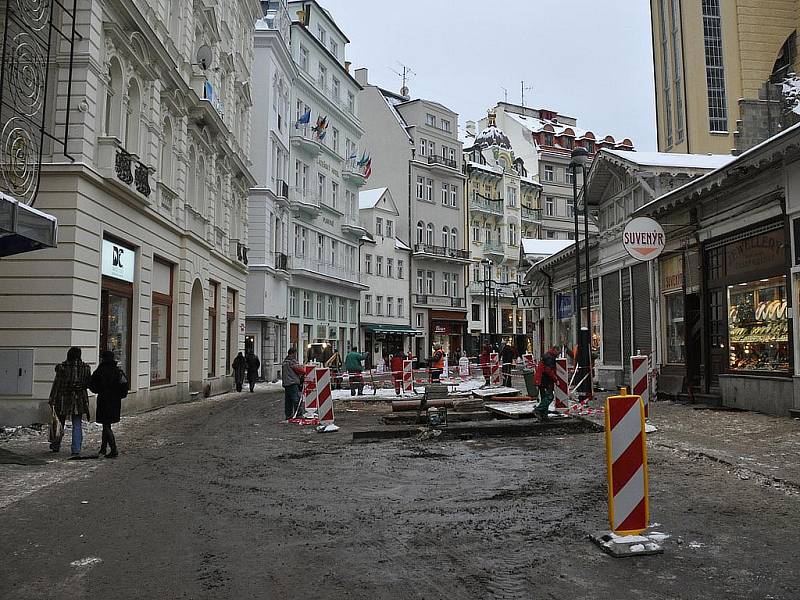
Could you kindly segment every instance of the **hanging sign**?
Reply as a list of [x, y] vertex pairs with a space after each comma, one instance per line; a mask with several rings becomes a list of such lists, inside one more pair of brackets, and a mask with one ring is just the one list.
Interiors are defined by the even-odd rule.
[[540, 309], [545, 308], [545, 296], [516, 296], [516, 304], [517, 308], [524, 309]]
[[649, 261], [655, 259], [663, 252], [665, 245], [665, 236], [662, 226], [656, 221], [647, 217], [638, 217], [629, 221], [624, 230], [622, 239], [624, 248], [630, 256], [641, 261]]

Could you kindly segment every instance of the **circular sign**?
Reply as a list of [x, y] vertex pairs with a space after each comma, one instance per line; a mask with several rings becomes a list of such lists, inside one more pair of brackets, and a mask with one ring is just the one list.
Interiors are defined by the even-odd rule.
[[665, 236], [662, 226], [656, 221], [647, 217], [638, 217], [629, 221], [624, 230], [622, 239], [625, 250], [634, 258], [641, 261], [648, 261], [657, 258], [665, 248]]

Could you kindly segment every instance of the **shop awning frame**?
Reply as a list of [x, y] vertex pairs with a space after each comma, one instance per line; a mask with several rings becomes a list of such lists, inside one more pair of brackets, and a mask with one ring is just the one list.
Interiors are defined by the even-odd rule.
[[8, 256], [46, 248], [53, 248], [57, 246], [57, 233], [58, 229], [57, 220], [54, 216], [44, 213], [5, 194], [0, 191], [0, 257]]
[[408, 325], [376, 324], [362, 324], [366, 332], [371, 333], [382, 333], [399, 334], [413, 336], [419, 336], [424, 335], [423, 332], [419, 331]]

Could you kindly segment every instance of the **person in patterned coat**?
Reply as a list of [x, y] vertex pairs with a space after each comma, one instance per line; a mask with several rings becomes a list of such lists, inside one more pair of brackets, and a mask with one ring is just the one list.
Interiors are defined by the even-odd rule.
[[[72, 347], [68, 350], [66, 360], [55, 367], [55, 376], [51, 389], [49, 402], [61, 422], [63, 435], [63, 426], [68, 416], [72, 421], [71, 459], [80, 457], [82, 438], [82, 418], [84, 414], [90, 420], [88, 396], [87, 390], [90, 384], [91, 372], [89, 365], [81, 361], [81, 349], [77, 347]], [[60, 438], [49, 445], [53, 452], [59, 452], [61, 442]]]

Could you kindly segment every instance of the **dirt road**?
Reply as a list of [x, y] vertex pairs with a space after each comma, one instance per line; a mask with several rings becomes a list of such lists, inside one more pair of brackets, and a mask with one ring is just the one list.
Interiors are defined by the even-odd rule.
[[[169, 408], [127, 421], [118, 433], [123, 454], [118, 460], [61, 461], [46, 465], [49, 470], [68, 470], [70, 474], [0, 509], [0, 599], [250, 598], [467, 599], [475, 598], [800, 599], [800, 500], [795, 491], [768, 487], [756, 480], [743, 480], [721, 464], [651, 445], [651, 516], [657, 530], [670, 534], [664, 556], [620, 560], [606, 556], [584, 538], [607, 525], [602, 434], [442, 442], [438, 440], [353, 444], [347, 431], [375, 419], [362, 413], [340, 412], [341, 432], [324, 435], [279, 423], [283, 399], [275, 393], [237, 395]], [[26, 467], [0, 466], [0, 479], [24, 475]], [[43, 444], [40, 457], [50, 459]]]

